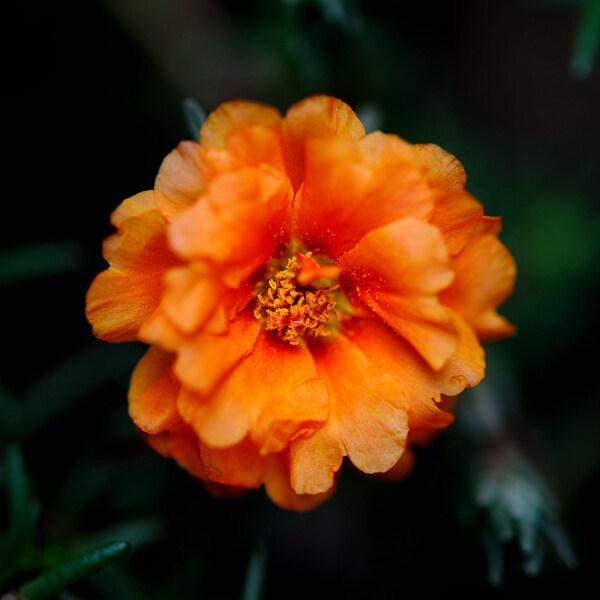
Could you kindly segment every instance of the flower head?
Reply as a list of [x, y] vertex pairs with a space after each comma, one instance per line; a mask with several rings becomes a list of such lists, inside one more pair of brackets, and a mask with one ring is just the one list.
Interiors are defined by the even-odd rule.
[[151, 345], [133, 373], [129, 393], [129, 413], [148, 443], [163, 455], [172, 457], [217, 494], [264, 486], [275, 503], [296, 510], [310, 509], [328, 496], [345, 455], [364, 473], [383, 473], [411, 461], [402, 458], [408, 443], [428, 438], [454, 418], [440, 406], [442, 400], [478, 383], [484, 375], [484, 354], [478, 340], [505, 336], [514, 329], [495, 309], [512, 291], [515, 269], [512, 257], [498, 239], [499, 219], [484, 216], [482, 206], [464, 190], [465, 172], [456, 158], [434, 145], [411, 145], [397, 137], [379, 132], [368, 134], [349, 106], [332, 97], [314, 96], [292, 106], [284, 117], [268, 106], [240, 101], [223, 104], [208, 117], [200, 132], [201, 143], [183, 142], [162, 163], [154, 189], [125, 200], [111, 216], [117, 232], [105, 240], [103, 251], [110, 267], [96, 277], [87, 295], [87, 316], [99, 338], [112, 342], [140, 340]]

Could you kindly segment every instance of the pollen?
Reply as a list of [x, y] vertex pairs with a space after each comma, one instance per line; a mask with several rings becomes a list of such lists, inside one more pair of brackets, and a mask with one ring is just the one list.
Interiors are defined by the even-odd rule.
[[261, 321], [265, 330], [275, 332], [280, 339], [292, 345], [298, 345], [306, 338], [317, 338], [331, 335], [340, 314], [336, 307], [335, 292], [339, 286], [333, 285], [317, 288], [300, 285], [299, 278], [307, 261], [315, 265], [317, 264], [310, 258], [310, 253], [302, 255], [297, 254], [288, 259], [286, 265], [263, 283], [263, 293], [257, 293], [254, 316]]

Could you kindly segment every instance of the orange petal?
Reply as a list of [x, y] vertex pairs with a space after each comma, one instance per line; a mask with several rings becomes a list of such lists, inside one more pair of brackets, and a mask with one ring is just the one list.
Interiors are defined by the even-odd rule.
[[428, 219], [433, 209], [432, 194], [412, 146], [395, 136], [376, 132], [359, 140], [345, 139], [316, 140], [307, 145], [306, 172], [302, 188], [295, 203], [297, 215], [297, 235], [308, 245], [334, 258], [351, 248], [370, 230], [405, 217]]
[[147, 433], [154, 434], [168, 429], [181, 420], [177, 410], [176, 401], [181, 385], [174, 376], [172, 370], [174, 355], [152, 345], [133, 371], [128, 395], [129, 407], [129, 413], [136, 426]]
[[162, 296], [163, 288], [163, 273], [178, 262], [168, 248], [165, 232], [166, 223], [154, 205], [154, 196], [152, 192], [146, 192], [127, 200], [113, 213], [112, 221], [119, 227], [119, 231], [106, 239], [103, 248], [103, 255], [110, 264], [109, 268], [98, 275], [89, 288], [86, 299], [86, 314], [96, 336], [107, 341], [115, 342], [136, 340], [139, 329], [157, 307]]
[[251, 353], [260, 329], [260, 323], [254, 316], [250, 309], [236, 316], [231, 322], [227, 331], [220, 334], [201, 332], [184, 341], [178, 349], [178, 356], [175, 365], [175, 372], [184, 385], [193, 390], [204, 393], [210, 392], [221, 379], [238, 364], [240, 360]]
[[333, 483], [333, 476], [345, 454], [363, 472], [370, 473], [387, 471], [398, 461], [404, 449], [408, 430], [408, 418], [399, 382], [379, 367], [370, 362], [360, 350], [343, 336], [339, 335], [330, 341], [314, 346], [312, 350], [319, 376], [325, 381], [330, 401], [330, 413], [327, 422], [310, 435], [293, 440], [290, 449], [292, 487], [298, 493], [317, 493], [327, 491]]
[[317, 95], [305, 99], [289, 108], [285, 117], [283, 139], [284, 154], [288, 173], [294, 189], [298, 189], [304, 177], [305, 169], [305, 146], [308, 141], [319, 138], [332, 138], [336, 137], [358, 139], [365, 136], [364, 127], [352, 109], [345, 103], [337, 98], [321, 95]]
[[203, 148], [195, 142], [186, 141], [180, 143], [164, 160], [159, 170], [155, 183], [157, 205], [162, 215], [167, 221], [171, 221], [176, 215], [196, 202], [204, 191], [206, 184], [207, 166], [203, 158]]
[[434, 369], [439, 369], [456, 350], [457, 336], [450, 312], [437, 301], [437, 294], [449, 285], [453, 276], [447, 251], [439, 231], [433, 226], [414, 219], [404, 219], [371, 231], [353, 248], [339, 259], [338, 263], [350, 284], [356, 286], [360, 298], [385, 321], [412, 344]]
[[206, 148], [225, 148], [229, 135], [240, 128], [257, 125], [270, 129], [276, 132], [280, 132], [282, 127], [282, 118], [280, 114], [275, 108], [258, 103], [239, 100], [235, 100], [222, 104], [209, 115], [203, 124], [200, 133], [202, 146]]
[[178, 267], [170, 270], [165, 277], [165, 289], [163, 305], [166, 316], [181, 332], [189, 334], [194, 332], [208, 320], [220, 304], [226, 290], [222, 283], [208, 272], [193, 265]]
[[280, 453], [268, 456], [266, 462], [266, 471], [264, 475], [264, 482], [266, 492], [273, 502], [284, 509], [305, 512], [315, 508], [330, 497], [334, 491], [333, 485], [327, 492], [318, 494], [296, 494], [291, 487], [288, 470]]
[[181, 257], [206, 261], [221, 271], [223, 281], [231, 287], [236, 287], [270, 257], [280, 243], [286, 239], [286, 223], [290, 215], [292, 197], [289, 182], [274, 170], [267, 172], [247, 168], [221, 175], [212, 181], [202, 201], [173, 220], [169, 232], [169, 239], [172, 247]]
[[279, 340], [275, 336], [263, 332], [259, 335], [252, 353], [241, 361], [217, 389], [207, 398], [184, 389], [178, 400], [179, 410], [185, 421], [192, 425], [206, 445], [214, 447], [226, 447], [239, 443], [249, 433], [262, 454], [278, 451], [286, 447], [292, 437], [326, 419], [328, 407], [327, 396], [324, 385], [316, 379], [316, 372], [310, 352], [303, 346], [293, 347]]
[[497, 236], [502, 230], [501, 219], [500, 217], [495, 217], [483, 216], [480, 221], [474, 232], [475, 235], [481, 235], [486, 234], [493, 235]]
[[201, 459], [198, 439], [196, 435], [190, 427], [182, 423], [178, 423], [174, 427], [167, 431], [154, 435], [142, 433], [146, 442], [158, 452], [164, 456], [169, 456], [176, 460], [178, 464], [194, 476], [204, 481], [207, 481], [204, 465]]
[[402, 480], [408, 476], [412, 471], [416, 462], [416, 456], [410, 444], [410, 436], [409, 438], [409, 442], [398, 462], [389, 470], [384, 473], [374, 474], [370, 476], [376, 480], [388, 482], [394, 482]]
[[455, 156], [447, 152], [435, 144], [415, 144], [414, 148], [427, 171], [427, 177], [428, 181], [431, 186], [447, 190], [460, 190], [464, 189], [466, 182], [466, 174], [462, 165]]
[[453, 416], [440, 409], [441, 395], [458, 394], [466, 387], [474, 386], [482, 379], [484, 370], [483, 353], [471, 328], [457, 317], [456, 325], [459, 336], [457, 350], [441, 369], [437, 371], [431, 368], [413, 348], [391, 328], [378, 319], [355, 319], [345, 322], [344, 332], [348, 339], [359, 348], [372, 363], [381, 367], [398, 381], [402, 389], [402, 396], [406, 404], [411, 433], [418, 429], [427, 429], [444, 427], [453, 421]]
[[505, 336], [514, 333], [514, 327], [502, 317], [496, 313], [496, 309], [513, 291], [516, 269], [513, 257], [501, 242], [494, 235], [481, 235], [473, 238], [462, 251], [452, 259], [456, 277], [452, 285], [440, 295], [442, 302], [463, 316], [471, 325], [481, 339], [487, 340]]
[[484, 219], [483, 208], [480, 203], [467, 193], [463, 191], [458, 192], [438, 191], [435, 195], [434, 211], [431, 217], [431, 223], [441, 231], [448, 250], [451, 255], [457, 254], [463, 248]]
[[125, 220], [133, 217], [137, 217], [157, 209], [154, 191], [146, 191], [137, 194], [125, 200], [114, 210], [110, 216], [110, 222], [115, 228], [119, 229]]
[[390, 327], [378, 319], [355, 319], [345, 323], [344, 332], [350, 341], [359, 348], [372, 363], [380, 367], [396, 379], [401, 390], [401, 395], [406, 405], [411, 431], [415, 428], [441, 428], [453, 421], [453, 416], [439, 409], [437, 404], [440, 400], [441, 391], [446, 388], [451, 376], [445, 373], [441, 377], [439, 371], [433, 370], [412, 347]]
[[206, 475], [210, 480], [223, 484], [251, 488], [256, 488], [260, 487], [265, 469], [265, 461], [248, 438], [231, 447], [222, 449], [210, 448], [204, 444], [200, 444], [200, 452]]
[[268, 166], [284, 174], [285, 168], [280, 136], [273, 130], [260, 126], [255, 125], [236, 130], [229, 135], [226, 148], [232, 159], [237, 167], [248, 166], [260, 169]]

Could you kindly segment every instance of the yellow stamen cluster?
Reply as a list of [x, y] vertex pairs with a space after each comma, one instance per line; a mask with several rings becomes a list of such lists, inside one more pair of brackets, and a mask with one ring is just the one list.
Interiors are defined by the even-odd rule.
[[264, 329], [276, 331], [279, 338], [293, 345], [298, 345], [305, 336], [318, 337], [330, 335], [331, 331], [328, 325], [338, 317], [337, 313], [334, 309], [336, 303], [330, 291], [338, 287], [336, 286], [326, 289], [314, 289], [299, 286], [296, 277], [301, 269], [300, 261], [294, 256], [288, 260], [285, 268], [280, 270], [271, 278], [267, 280], [268, 287], [264, 293], [257, 293], [254, 316], [263, 321]]

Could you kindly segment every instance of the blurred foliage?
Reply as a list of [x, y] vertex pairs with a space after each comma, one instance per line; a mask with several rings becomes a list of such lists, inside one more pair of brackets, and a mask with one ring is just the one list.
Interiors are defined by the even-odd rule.
[[[47, 576], [70, 587], [52, 596], [58, 599], [269, 598], [339, 597], [392, 599], [427, 582], [428, 590], [487, 589], [490, 581], [506, 590], [583, 589], [594, 580], [600, 468], [599, 405], [595, 380], [599, 241], [600, 79], [598, 75], [599, 1], [513, 0], [498, 3], [469, 0], [442, 4], [354, 0], [94, 0], [84, 3], [18, 5], [5, 21], [23, 35], [5, 50], [9, 147], [13, 154], [3, 215], [3, 247], [0, 253], [4, 347], [9, 359], [0, 363], [0, 443], [2, 490], [0, 505], [0, 595]], [[84, 294], [93, 276], [103, 268], [99, 241], [112, 231], [107, 217], [121, 199], [151, 187], [161, 160], [181, 139], [193, 136], [205, 114], [227, 99], [245, 97], [285, 108], [310, 93], [331, 93], [355, 107], [367, 129], [394, 132], [411, 142], [435, 142], [458, 156], [468, 172], [468, 188], [490, 214], [503, 215], [502, 239], [515, 256], [519, 271], [516, 292], [500, 311], [519, 327], [517, 337], [489, 346], [486, 385], [458, 400], [456, 423], [427, 449], [417, 449], [417, 467], [407, 480], [394, 483], [371, 482], [346, 464], [336, 495], [318, 510], [303, 516], [279, 510], [259, 491], [237, 500], [215, 500], [178, 466], [157, 456], [142, 443], [126, 413], [127, 378], [144, 349], [135, 344], [109, 345], [93, 340], [83, 314]], [[69, 579], [93, 547], [122, 551], [112, 540], [122, 540], [132, 547], [128, 557], [74, 583]]]

